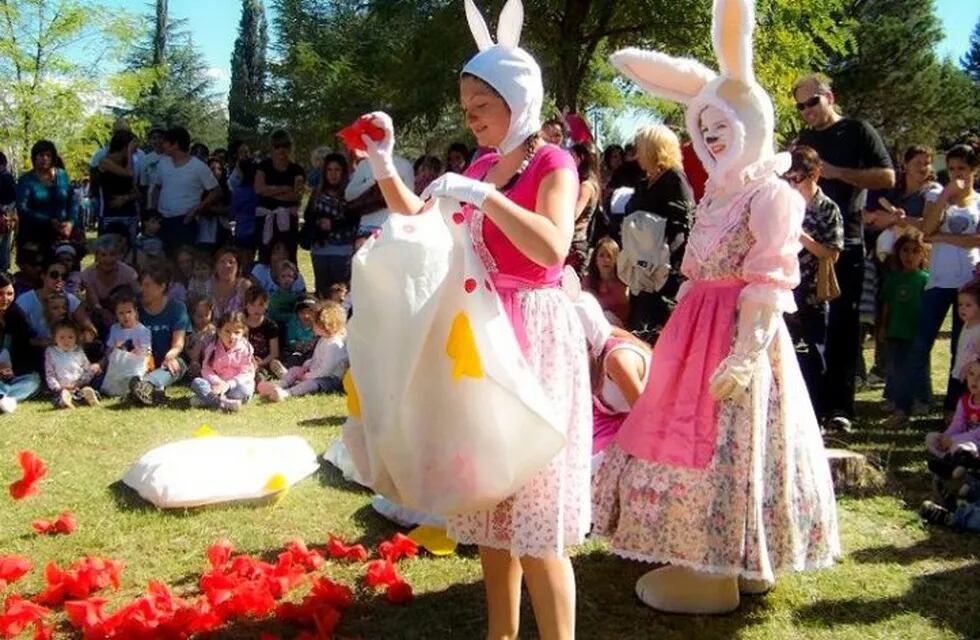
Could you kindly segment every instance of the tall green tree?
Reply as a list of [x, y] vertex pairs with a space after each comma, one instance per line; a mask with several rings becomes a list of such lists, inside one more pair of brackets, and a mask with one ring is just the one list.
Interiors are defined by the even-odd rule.
[[857, 21], [855, 51], [849, 55], [833, 59], [830, 68], [835, 94], [844, 114], [865, 119], [873, 123], [896, 154], [909, 144], [938, 145], [963, 133], [977, 116], [971, 84], [963, 71], [950, 62], [938, 59], [936, 48], [943, 38], [942, 26], [936, 14], [933, 0], [849, 0], [848, 11]]
[[252, 144], [256, 142], [259, 131], [265, 94], [267, 65], [266, 54], [268, 43], [267, 24], [263, 0], [242, 0], [242, 11], [238, 33], [231, 60], [231, 82], [228, 100], [229, 128], [228, 139], [242, 139]]
[[977, 22], [970, 37], [970, 45], [969, 49], [961, 58], [960, 63], [974, 82], [980, 85], [980, 17]]
[[171, 126], [185, 126], [196, 140], [200, 140], [213, 147], [223, 145], [226, 141], [227, 119], [202, 55], [188, 32], [184, 29], [185, 21], [171, 19], [168, 13], [167, 0], [156, 0], [155, 12], [147, 21], [149, 25], [141, 41], [133, 49], [127, 64], [128, 70], [145, 78], [132, 101], [123, 111], [144, 124], [159, 123]]
[[[459, 68], [476, 50], [459, 0], [365, 0], [356, 4], [339, 0], [274, 0], [277, 63], [272, 66], [270, 117], [317, 144], [330, 143], [336, 130], [359, 113], [379, 108], [389, 110], [400, 128], [423, 144], [436, 130], [447, 131], [447, 117], [460, 124], [459, 112], [448, 107], [457, 101]], [[631, 103], [650, 104], [618, 76], [605, 59], [613, 49], [629, 44], [654, 48], [711, 62], [710, 37], [710, 3], [703, 0], [633, 0], [629, 2], [607, 2], [596, 0], [525, 0], [526, 16], [522, 45], [540, 61], [552, 104], [581, 111], [623, 108]], [[788, 90], [800, 70], [824, 65], [830, 53], [843, 53], [850, 44], [850, 22], [842, 12], [844, 0], [810, 0], [805, 11], [796, 0], [758, 0], [757, 61], [761, 81], [777, 96], [780, 115], [791, 115], [793, 104]], [[493, 31], [503, 0], [478, 2]]]
[[133, 29], [134, 17], [126, 12], [110, 11], [97, 3], [80, 0], [0, 0], [0, 146], [7, 150], [16, 171], [29, 167], [29, 149], [37, 139], [46, 138], [55, 142], [64, 161], [74, 176], [83, 171], [88, 159], [100, 143], [100, 137], [110, 126], [111, 118], [105, 111], [105, 102], [110, 99], [108, 79], [100, 73], [105, 60], [121, 55], [130, 44], [127, 34]]

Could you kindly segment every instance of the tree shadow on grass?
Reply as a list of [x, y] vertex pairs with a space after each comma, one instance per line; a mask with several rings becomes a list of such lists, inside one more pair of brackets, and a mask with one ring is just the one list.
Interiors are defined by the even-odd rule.
[[980, 553], [980, 537], [961, 533], [945, 527], [929, 526], [930, 536], [910, 546], [902, 547], [891, 545], [861, 549], [848, 554], [849, 559], [862, 564], [890, 564], [911, 565], [921, 561], [941, 559], [945, 561], [952, 561], [958, 559], [976, 559]]
[[975, 602], [980, 594], [980, 584], [977, 580], [978, 564], [972, 564], [961, 568], [919, 576], [912, 579], [912, 585], [903, 596], [877, 599], [862, 599], [856, 598], [839, 600], [827, 599], [797, 609], [795, 615], [803, 624], [830, 630], [843, 625], [871, 625], [913, 611], [964, 638], [976, 638], [980, 624], [977, 615], [968, 613], [977, 609], [968, 603]]

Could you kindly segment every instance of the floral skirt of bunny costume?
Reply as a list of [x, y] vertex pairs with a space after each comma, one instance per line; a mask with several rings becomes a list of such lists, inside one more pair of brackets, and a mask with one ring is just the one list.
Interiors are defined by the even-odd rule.
[[516, 292], [527, 338], [527, 359], [559, 417], [556, 423], [565, 425], [566, 444], [547, 466], [539, 471], [516, 493], [492, 509], [447, 517], [447, 535], [458, 542], [508, 550], [515, 556], [545, 557], [564, 554], [566, 547], [582, 543], [590, 527], [590, 487], [592, 436], [591, 390], [582, 329], [568, 295], [559, 288], [539, 288]]
[[[634, 457], [614, 442], [608, 449], [593, 482], [594, 533], [609, 538], [614, 554], [641, 561], [682, 565], [702, 572], [772, 580], [777, 573], [828, 567], [840, 553], [833, 486], [821, 436], [786, 327], [782, 325], [755, 373], [749, 394], [740, 401], [726, 400], [718, 408], [714, 454], [704, 467], [668, 464]], [[731, 315], [695, 327], [683, 322], [686, 310], [681, 302], [659, 341], [670, 340], [672, 331], [721, 331], [721, 323], [731, 323]], [[683, 376], [685, 364], [697, 358], [676, 358], [678, 371], [658, 371], [655, 349], [650, 384]]]

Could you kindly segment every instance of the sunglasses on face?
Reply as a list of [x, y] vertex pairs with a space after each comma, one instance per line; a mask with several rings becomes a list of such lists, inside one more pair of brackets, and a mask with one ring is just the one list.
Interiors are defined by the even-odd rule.
[[55, 280], [61, 280], [65, 278], [65, 273], [59, 270], [52, 270], [47, 273], [48, 278]]
[[803, 102], [796, 102], [796, 108], [801, 112], [806, 109], [811, 108], [815, 106], [820, 103], [821, 94], [816, 94], [807, 100]]

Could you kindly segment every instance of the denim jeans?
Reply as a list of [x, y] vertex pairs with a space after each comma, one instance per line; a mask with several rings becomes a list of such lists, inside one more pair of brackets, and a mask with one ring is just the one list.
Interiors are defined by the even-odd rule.
[[[925, 290], [923, 294], [917, 334], [910, 347], [908, 357], [908, 366], [911, 376], [903, 376], [905, 384], [900, 385], [893, 401], [900, 410], [908, 411], [915, 397], [915, 391], [930, 388], [929, 373], [929, 364], [931, 351], [947, 314], [953, 308], [952, 333], [950, 344], [950, 353], [955, 355], [958, 340], [963, 324], [956, 310], [958, 290], [954, 288], [931, 288]], [[947, 409], [954, 408], [957, 400], [955, 389], [948, 385], [945, 405]]]
[[[211, 388], [211, 383], [206, 379], [198, 377], [193, 380], [190, 386], [195, 395], [207, 406], [215, 408], [219, 406], [222, 396], [218, 396], [212, 393]], [[253, 394], [250, 390], [241, 386], [237, 386], [228, 390], [222, 397], [232, 400], [239, 400], [244, 404], [248, 402]]]
[[178, 358], [177, 361], [180, 365], [177, 374], [172, 374], [169, 370], [162, 366], [148, 373], [143, 380], [149, 383], [159, 390], [163, 390], [181, 379], [185, 374], [187, 370], [187, 365], [182, 358]]
[[959, 530], [969, 532], [980, 533], [980, 503], [975, 502], [962, 505], [954, 511], [953, 522], [953, 527]]
[[19, 402], [30, 398], [40, 389], [41, 381], [39, 374], [35, 373], [30, 373], [14, 377], [11, 381], [0, 381], [0, 397], [11, 397]]
[[888, 357], [886, 361], [886, 379], [883, 397], [895, 403], [901, 398], [907, 398], [902, 401], [909, 405], [902, 410], [907, 411], [913, 403], [918, 402], [929, 404], [931, 400], [931, 384], [929, 370], [929, 358], [926, 358], [925, 367], [919, 370], [915, 369], [910, 357], [914, 340], [907, 340], [896, 338], [889, 338], [887, 344]]

